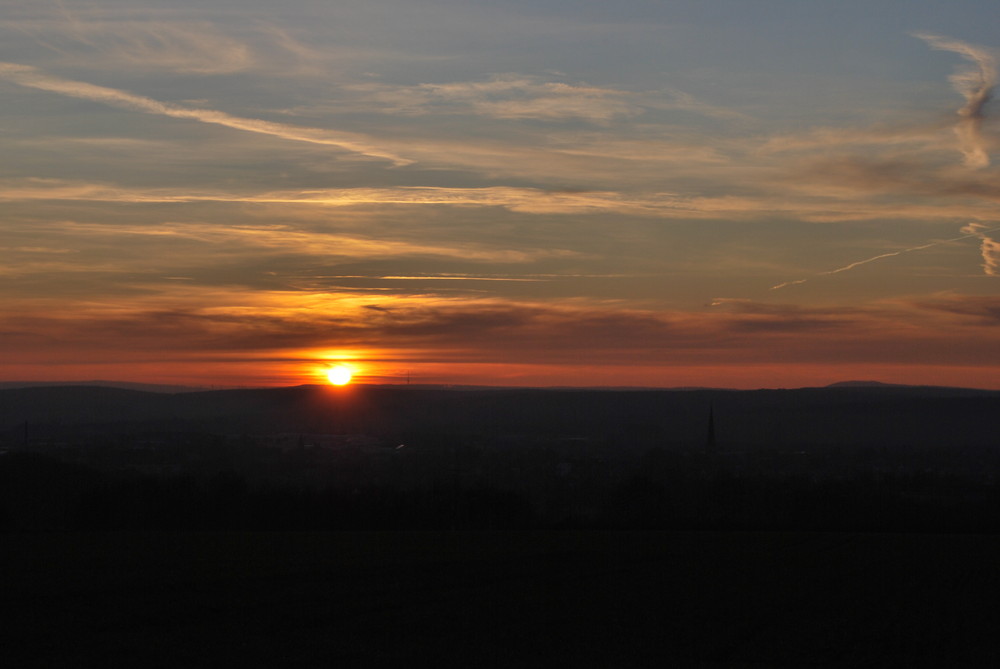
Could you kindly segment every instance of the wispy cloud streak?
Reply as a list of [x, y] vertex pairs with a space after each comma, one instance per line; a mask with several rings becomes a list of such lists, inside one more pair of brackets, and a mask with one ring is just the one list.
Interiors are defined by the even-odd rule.
[[965, 69], [955, 73], [950, 78], [952, 85], [966, 100], [966, 104], [957, 111], [961, 118], [955, 129], [966, 166], [978, 168], [988, 166], [990, 161], [981, 132], [985, 106], [992, 97], [997, 81], [998, 71], [997, 59], [995, 53], [988, 49], [963, 42], [929, 34], [916, 34], [915, 36], [925, 41], [933, 48], [957, 53], [973, 63], [975, 67]]
[[128, 188], [110, 184], [38, 179], [0, 180], [0, 201], [67, 200], [139, 203], [220, 202], [252, 204], [279, 204], [329, 206], [390, 205], [436, 205], [502, 207], [518, 212], [533, 213], [564, 213], [617, 212], [637, 215], [658, 216], [674, 209], [693, 214], [700, 208], [713, 209], [726, 203], [712, 205], [683, 201], [670, 194], [654, 194], [646, 196], [632, 196], [612, 191], [555, 191], [536, 188], [499, 187], [466, 188], [418, 187], [356, 188], [267, 192], [246, 194], [222, 191], [180, 191], [158, 188]]
[[180, 119], [188, 119], [258, 134], [268, 135], [294, 141], [333, 146], [365, 156], [390, 160], [397, 165], [409, 164], [411, 161], [375, 146], [368, 138], [359, 134], [313, 128], [294, 126], [257, 119], [239, 117], [215, 110], [185, 107], [156, 100], [117, 89], [47, 75], [33, 67], [12, 63], [0, 63], [0, 78], [27, 87], [50, 92], [74, 98], [94, 101], [114, 107]]

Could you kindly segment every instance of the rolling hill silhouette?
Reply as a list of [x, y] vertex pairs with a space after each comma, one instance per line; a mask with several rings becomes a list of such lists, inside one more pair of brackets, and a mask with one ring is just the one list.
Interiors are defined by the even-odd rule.
[[472, 435], [522, 434], [567, 435], [627, 440], [629, 434], [641, 434], [663, 445], [697, 444], [704, 440], [709, 405], [714, 408], [718, 441], [726, 449], [762, 446], [807, 448], [828, 445], [936, 446], [993, 444], [993, 420], [1000, 411], [1000, 392], [968, 389], [845, 384], [832, 387], [785, 390], [675, 390], [449, 389], [359, 385], [344, 389], [307, 385], [283, 388], [226, 390], [165, 394], [105, 387], [67, 386], [0, 389], [0, 431], [13, 440], [27, 422], [33, 435], [56, 438], [79, 433], [110, 434], [155, 430], [253, 434], [291, 432], [389, 435], [417, 431]]

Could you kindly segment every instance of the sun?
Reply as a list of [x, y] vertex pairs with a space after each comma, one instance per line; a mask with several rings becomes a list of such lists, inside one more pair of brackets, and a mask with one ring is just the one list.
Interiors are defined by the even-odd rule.
[[353, 375], [353, 371], [348, 367], [343, 365], [339, 365], [329, 369], [327, 372], [327, 377], [330, 383], [334, 385], [341, 386], [349, 384], [351, 382]]

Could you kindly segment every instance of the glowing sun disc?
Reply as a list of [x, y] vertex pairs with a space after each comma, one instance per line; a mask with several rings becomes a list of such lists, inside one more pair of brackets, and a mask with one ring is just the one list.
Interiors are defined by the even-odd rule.
[[352, 379], [353, 373], [349, 368], [342, 366], [337, 366], [328, 370], [327, 377], [330, 383], [336, 385], [347, 385]]

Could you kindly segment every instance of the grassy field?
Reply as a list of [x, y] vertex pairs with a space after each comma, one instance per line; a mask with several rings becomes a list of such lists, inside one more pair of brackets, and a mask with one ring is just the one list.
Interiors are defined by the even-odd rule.
[[460, 532], [340, 533], [63, 533], [0, 536], [1, 595], [7, 621], [0, 630], [2, 666], [76, 667], [81, 666], [213, 667], [226, 663], [248, 666], [399, 666], [421, 660], [447, 666], [661, 666], [665, 662], [705, 665], [927, 663], [942, 665], [996, 664], [1000, 658], [1000, 536], [819, 533]]

